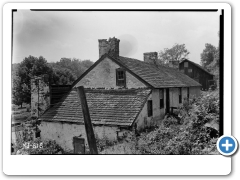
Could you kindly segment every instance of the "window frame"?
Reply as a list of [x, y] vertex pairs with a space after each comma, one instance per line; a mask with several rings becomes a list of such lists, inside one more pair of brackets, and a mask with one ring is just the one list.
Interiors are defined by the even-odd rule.
[[[116, 86], [126, 87], [126, 72], [123, 68], [120, 68], [116, 69]], [[123, 78], [119, 79], [119, 74], [120, 72], [124, 73], [122, 74]]]

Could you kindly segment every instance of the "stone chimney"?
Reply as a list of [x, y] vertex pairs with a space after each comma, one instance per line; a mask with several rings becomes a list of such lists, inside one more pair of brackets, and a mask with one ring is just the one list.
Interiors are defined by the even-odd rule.
[[97, 40], [99, 41], [99, 58], [101, 58], [101, 56], [107, 53], [108, 54], [114, 57], [118, 57], [119, 55], [119, 44], [120, 40], [114, 37], [113, 38], [109, 38], [109, 40], [105, 39], [101, 39]]
[[50, 100], [49, 83], [49, 76], [47, 75], [43, 75], [41, 76], [37, 76], [32, 78], [31, 81], [31, 116], [36, 118], [40, 116], [47, 108], [50, 104]]
[[174, 69], [179, 69], [179, 61], [173, 60], [175, 61], [169, 61], [169, 67], [176, 68]]
[[151, 63], [152, 64], [156, 64], [157, 62], [158, 57], [158, 53], [156, 52], [146, 52], [148, 53], [144, 53], [144, 62]]

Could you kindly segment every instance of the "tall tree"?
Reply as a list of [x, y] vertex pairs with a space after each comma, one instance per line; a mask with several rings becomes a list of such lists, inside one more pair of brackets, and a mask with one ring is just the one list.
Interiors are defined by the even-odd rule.
[[51, 83], [55, 85], [70, 85], [77, 79], [76, 75], [72, 73], [72, 71], [66, 68], [53, 68], [52, 80]]
[[168, 64], [170, 60], [171, 61], [179, 61], [183, 58], [187, 58], [190, 53], [187, 49], [186, 50], [185, 44], [175, 44], [172, 48], [168, 49], [169, 48], [166, 48], [162, 51], [159, 52], [159, 63], [162, 64]]
[[32, 56], [28, 56], [30, 57], [27, 57], [20, 63], [16, 73], [17, 79], [13, 81], [13, 94], [16, 93], [13, 96], [14, 100], [12, 101], [19, 104], [20, 102], [18, 101], [21, 101], [21, 103], [30, 103], [31, 101], [31, 78], [35, 76], [38, 76], [44, 74], [52, 74], [52, 70], [48, 65], [46, 60], [41, 55], [39, 58]]
[[[207, 69], [213, 74], [215, 75], [215, 79], [218, 80], [219, 80], [219, 68], [220, 52], [220, 46], [219, 48], [220, 44], [220, 40], [219, 38], [219, 43], [217, 48], [216, 49], [216, 50], [213, 61], [208, 65], [207, 64]], [[219, 37], [219, 33], [218, 31], [218, 35]]]
[[216, 47], [210, 44], [206, 43], [205, 46], [205, 48], [201, 54], [201, 65], [205, 68], [207, 69], [207, 66], [213, 62], [216, 52], [217, 51]]

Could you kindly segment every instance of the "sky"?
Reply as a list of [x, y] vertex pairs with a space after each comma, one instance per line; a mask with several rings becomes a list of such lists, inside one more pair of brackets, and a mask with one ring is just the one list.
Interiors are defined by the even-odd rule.
[[176, 43], [186, 45], [186, 49], [190, 52], [188, 59], [200, 64], [200, 55], [205, 47], [205, 43], [209, 43], [217, 47], [219, 40], [218, 34], [219, 28], [219, 12], [140, 12], [126, 12], [82, 11], [42, 11], [18, 10], [13, 17], [13, 63], [18, 63], [30, 55], [37, 57], [42, 56], [49, 62], [55, 62], [64, 57], [69, 58], [77, 58], [82, 60], [89, 59], [94, 62], [98, 60], [99, 56], [98, 43], [98, 39], [109, 39], [109, 37], [115, 37], [120, 39], [120, 55], [123, 56], [143, 60], [143, 52], [158, 52], [166, 48], [170, 48]]

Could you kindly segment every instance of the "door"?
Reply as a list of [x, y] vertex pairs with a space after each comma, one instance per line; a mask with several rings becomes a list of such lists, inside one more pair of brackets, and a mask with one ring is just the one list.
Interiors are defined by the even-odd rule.
[[74, 154], [85, 154], [85, 139], [83, 138], [77, 137], [73, 137], [73, 142], [74, 150]]
[[167, 88], [166, 91], [166, 113], [169, 113], [170, 105], [170, 100], [169, 97], [170, 99], [169, 94], [169, 88]]

